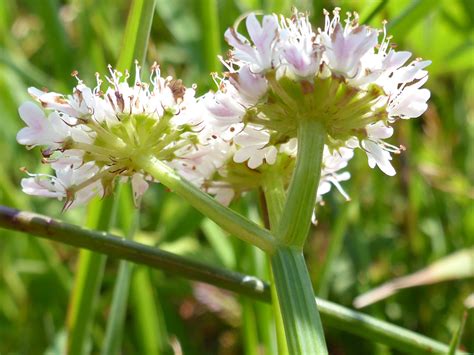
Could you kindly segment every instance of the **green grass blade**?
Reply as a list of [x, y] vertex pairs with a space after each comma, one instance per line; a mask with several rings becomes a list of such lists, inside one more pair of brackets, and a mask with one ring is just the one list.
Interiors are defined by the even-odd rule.
[[371, 21], [385, 8], [389, 1], [390, 0], [381, 0], [378, 2], [369, 3], [365, 10], [360, 15], [362, 25], [363, 24], [370, 24]]
[[449, 347], [449, 355], [453, 355], [455, 354], [460, 342], [462, 334], [463, 333], [467, 317], [467, 312], [464, 312], [463, 317], [462, 315], [461, 321], [457, 330], [453, 336]]
[[[242, 298], [240, 302], [242, 309], [242, 329], [243, 347], [245, 355], [259, 355], [258, 349], [259, 345], [258, 336], [257, 325], [257, 321], [253, 302], [248, 299], [244, 299]], [[261, 321], [261, 319], [258, 320]]]
[[131, 6], [130, 13], [128, 18], [119, 58], [117, 64], [117, 70], [121, 71], [130, 70], [135, 60], [138, 60], [139, 63], [144, 63], [147, 49], [151, 26], [153, 18], [156, 0], [134, 0]]
[[33, 1], [29, 2], [33, 7], [43, 22], [47, 42], [47, 46], [50, 46], [54, 55], [52, 59], [54, 65], [50, 66], [56, 71], [56, 77], [69, 77], [69, 73], [74, 69], [71, 65], [73, 56], [73, 51], [71, 47], [71, 43], [60, 17], [60, 4], [58, 0], [45, 0], [43, 1]]
[[153, 355], [162, 353], [168, 347], [166, 326], [163, 317], [163, 313], [154, 295], [154, 287], [151, 282], [148, 268], [139, 267], [135, 269], [132, 281], [131, 300], [133, 312], [136, 324], [137, 334], [138, 339], [141, 346], [141, 353]]
[[[105, 255], [92, 252], [88, 250], [81, 250], [78, 262], [78, 269], [75, 280], [74, 287], [71, 297], [68, 313], [67, 325], [68, 331], [68, 353], [74, 355], [82, 355], [87, 353], [90, 346], [90, 332], [94, 318], [97, 301], [105, 267], [106, 259]], [[112, 208], [113, 200], [109, 198], [102, 201], [96, 200], [89, 205], [87, 226], [99, 230], [107, 231], [113, 223], [114, 208]]]
[[394, 36], [395, 40], [400, 40], [404, 38], [415, 26], [419, 21], [426, 17], [426, 15], [435, 10], [440, 4], [440, 2], [434, 2], [430, 0], [414, 0], [395, 18], [388, 23], [387, 28], [388, 33]]
[[204, 58], [206, 72], [220, 72], [222, 67], [221, 63], [217, 57], [221, 52], [221, 42], [220, 44], [221, 32], [219, 26], [219, 21], [217, 5], [217, 0], [199, 0], [202, 35]]
[[[101, 354], [104, 355], [111, 355], [119, 353], [128, 301], [133, 264], [122, 259], [119, 264], [116, 282], [114, 288], [112, 302], [109, 315], [107, 322], [105, 337]], [[119, 213], [122, 224], [121, 229], [127, 231], [126, 239], [132, 240], [136, 232], [139, 228], [139, 210], [134, 208], [131, 198], [131, 187], [128, 185], [122, 187], [119, 195], [120, 201]], [[130, 216], [133, 221], [130, 221]]]

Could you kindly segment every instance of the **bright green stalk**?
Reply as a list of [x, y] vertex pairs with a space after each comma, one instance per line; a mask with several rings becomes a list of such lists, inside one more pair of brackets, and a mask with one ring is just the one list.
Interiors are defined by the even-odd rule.
[[221, 52], [219, 20], [217, 0], [199, 0], [200, 14], [204, 55], [206, 67], [206, 72], [220, 72], [222, 66], [218, 58], [218, 56]]
[[[94, 319], [96, 302], [99, 296], [99, 291], [103, 276], [107, 256], [86, 250], [81, 250], [78, 262], [78, 269], [76, 276], [68, 313], [67, 325], [68, 331], [68, 353], [74, 355], [81, 355], [86, 354], [89, 346], [90, 337], [89, 333]], [[112, 199], [107, 199], [102, 201], [96, 200], [89, 205], [88, 220], [86, 224], [89, 227], [100, 230], [107, 231], [112, 224], [113, 217], [115, 213]]]
[[242, 298], [241, 300], [243, 331], [243, 343], [244, 353], [247, 355], [259, 355], [258, 348], [259, 344], [258, 340], [257, 321], [254, 307], [254, 303], [247, 299]]
[[212, 220], [228, 232], [243, 240], [256, 246], [265, 251], [270, 253], [274, 250], [275, 244], [274, 238], [269, 232], [230, 209], [222, 205], [213, 198], [189, 182], [183, 179], [171, 168], [164, 163], [152, 157], [145, 157], [140, 164], [144, 170], [171, 190], [186, 199], [192, 206]]
[[114, 288], [112, 302], [109, 313], [103, 347], [101, 351], [101, 355], [109, 355], [118, 354], [122, 338], [123, 328], [126, 312], [129, 293], [131, 275], [134, 265], [127, 261], [121, 261], [119, 264], [117, 275]]
[[122, 43], [122, 46], [119, 59], [117, 63], [117, 70], [121, 71], [130, 70], [134, 61], [136, 60], [143, 65], [145, 58], [155, 8], [156, 0], [134, 0], [131, 6]]
[[[118, 269], [109, 316], [107, 324], [105, 337], [101, 354], [108, 355], [118, 354], [119, 352], [128, 301], [128, 297], [129, 293], [131, 276], [133, 268], [133, 264], [121, 259]], [[133, 221], [128, 227], [127, 239], [131, 240], [135, 234], [139, 227], [139, 210], [130, 211], [132, 202], [130, 201], [131, 197], [131, 188], [121, 190], [121, 206], [133, 216]]]
[[132, 307], [137, 326], [135, 327], [140, 334], [137, 334], [141, 347], [141, 353], [153, 355], [161, 354], [167, 348], [167, 341], [166, 328], [160, 304], [157, 304], [154, 294], [153, 287], [151, 282], [148, 268], [139, 267], [135, 269], [132, 281], [131, 298]]
[[[86, 229], [34, 213], [18, 211], [4, 206], [0, 206], [0, 227], [28, 233], [51, 240], [103, 253], [114, 258], [123, 259], [172, 273], [193, 280], [204, 282], [266, 302], [271, 302], [270, 288], [268, 284], [257, 278], [217, 268], [131, 241], [125, 240], [110, 234]], [[316, 298], [323, 320], [326, 325], [358, 335], [371, 341], [379, 342], [408, 353], [435, 353], [446, 354], [450, 348], [446, 345], [424, 336], [403, 328], [322, 299]], [[3, 237], [12, 237], [12, 234], [3, 233]]]
[[450, 343], [449, 348], [449, 354], [447, 355], [454, 355], [456, 352], [456, 350], [459, 346], [462, 334], [464, 330], [465, 324], [467, 317], [467, 311], [465, 311], [461, 319], [461, 321], [457, 330], [453, 336]]
[[325, 134], [322, 124], [315, 120], [306, 119], [300, 119], [297, 133], [298, 137], [298, 146], [296, 166], [294, 170], [288, 191], [287, 199], [285, 204], [277, 235], [283, 244], [302, 250], [308, 234], [311, 223], [311, 219], [316, 200], [316, 195], [320, 176]]

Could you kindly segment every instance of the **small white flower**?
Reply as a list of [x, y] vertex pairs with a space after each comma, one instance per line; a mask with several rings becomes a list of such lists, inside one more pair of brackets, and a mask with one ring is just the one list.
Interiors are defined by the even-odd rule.
[[367, 139], [362, 140], [360, 144], [361, 148], [365, 151], [368, 157], [368, 162], [370, 167], [373, 168], [377, 165], [384, 173], [390, 176], [394, 176], [396, 172], [391, 163], [392, 158], [390, 153], [400, 153], [400, 148], [390, 145], [382, 140], [389, 138], [393, 135], [393, 128], [386, 126], [382, 121], [366, 126], [367, 135]]
[[23, 181], [25, 192], [37, 195], [66, 199], [66, 207], [75, 206], [86, 202], [95, 195], [104, 196], [110, 194], [113, 190], [115, 178], [121, 177], [124, 181], [131, 179], [134, 200], [137, 205], [148, 186], [148, 175], [141, 169], [140, 162], [145, 155], [168, 163], [177, 157], [179, 153], [199, 142], [204, 123], [205, 111], [202, 104], [195, 98], [195, 88], [185, 88], [180, 80], [161, 77], [159, 67], [155, 64], [151, 69], [150, 84], [142, 82], [140, 78], [140, 68], [136, 65], [136, 78], [132, 85], [128, 84], [129, 75], [118, 72], [109, 67], [110, 77], [105, 77], [108, 85], [103, 93], [101, 89], [102, 81], [97, 75], [97, 88], [91, 89], [76, 77], [78, 82], [71, 95], [66, 96], [56, 93], [47, 93], [33, 88], [28, 91], [41, 104], [48, 114], [32, 103], [25, 103], [20, 108], [20, 116], [28, 126], [18, 132], [17, 141], [28, 146], [42, 146], [43, 162], [51, 164], [56, 173], [55, 177], [36, 175]]
[[363, 56], [377, 45], [377, 40], [378, 34], [376, 30], [366, 26], [358, 24], [357, 17], [353, 22], [349, 16], [344, 27], [343, 27], [339, 19], [339, 10], [335, 9], [332, 21], [329, 17], [329, 13], [326, 13], [326, 22], [325, 29], [320, 34], [321, 43], [325, 48], [323, 58], [334, 74], [349, 78], [355, 77], [361, 68], [361, 60]]
[[44, 145], [51, 149], [56, 149], [62, 144], [69, 134], [69, 128], [63, 121], [57, 113], [53, 112], [47, 118], [43, 111], [36, 105], [30, 102], [26, 102], [20, 106], [19, 110], [20, 118], [28, 125], [17, 133], [17, 141], [21, 144], [32, 147], [40, 145]]
[[268, 88], [268, 83], [266, 79], [263, 75], [254, 73], [250, 69], [250, 67], [246, 65], [241, 67], [237, 72], [233, 72], [229, 73], [229, 81], [235, 88], [239, 94], [239, 98], [246, 107], [251, 106], [257, 103], [263, 95], [267, 92]]
[[322, 49], [316, 42], [316, 35], [313, 31], [307, 14], [301, 14], [296, 11], [290, 20], [281, 16], [279, 40], [277, 43], [277, 49], [281, 52], [282, 60], [282, 69], [286, 70], [290, 70], [293, 76], [301, 78], [312, 78], [319, 69]]
[[260, 73], [272, 68], [274, 57], [274, 43], [278, 34], [278, 22], [275, 15], [270, 15], [264, 16], [261, 25], [254, 12], [246, 17], [246, 25], [248, 33], [253, 43], [253, 45], [243, 36], [237, 32], [235, 28], [231, 27], [225, 33], [225, 38], [230, 45], [233, 46], [233, 56], [240, 61], [250, 66], [251, 71], [255, 73]]
[[242, 122], [242, 119], [245, 114], [247, 107], [242, 104], [242, 100], [238, 92], [233, 85], [228, 82], [222, 84], [222, 89], [214, 93], [209, 93], [205, 95], [203, 101], [212, 119], [211, 124], [220, 131], [224, 131], [228, 129], [233, 125]]
[[[94, 178], [98, 171], [98, 169], [92, 161], [77, 168], [70, 166], [61, 167], [55, 170], [56, 176], [52, 176], [41, 174], [29, 174], [33, 177], [22, 179], [21, 183], [23, 192], [31, 195], [54, 198], [61, 200], [66, 199], [66, 203], [65, 208], [70, 208], [84, 204], [97, 195], [102, 196], [103, 192], [102, 186], [99, 181], [93, 181], [81, 188], [81, 185]], [[71, 190], [77, 188], [76, 192]]]
[[267, 145], [269, 142], [270, 135], [267, 131], [262, 129], [264, 127], [258, 127], [247, 125], [244, 130], [237, 134], [234, 138], [234, 142], [242, 147], [237, 150], [233, 158], [235, 162], [240, 163], [247, 161], [248, 168], [254, 169], [262, 165], [264, 161], [271, 166], [275, 163], [278, 151], [276, 147], [272, 145]]

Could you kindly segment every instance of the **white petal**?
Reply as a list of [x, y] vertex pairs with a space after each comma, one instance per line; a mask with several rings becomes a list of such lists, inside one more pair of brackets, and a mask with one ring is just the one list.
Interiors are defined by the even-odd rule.
[[141, 174], [137, 173], [133, 175], [131, 179], [132, 189], [134, 201], [135, 206], [138, 206], [140, 202], [141, 198], [148, 188], [148, 184], [145, 180]]

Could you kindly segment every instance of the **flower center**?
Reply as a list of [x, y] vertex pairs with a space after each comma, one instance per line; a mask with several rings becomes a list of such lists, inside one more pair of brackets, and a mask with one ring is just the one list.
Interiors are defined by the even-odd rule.
[[192, 143], [196, 138], [191, 134], [182, 136], [183, 134], [192, 130], [188, 125], [173, 125], [171, 121], [173, 117], [173, 113], [167, 112], [159, 119], [145, 114], [121, 115], [116, 118], [120, 121], [112, 124], [105, 122], [99, 123], [90, 119], [85, 125], [95, 132], [96, 138], [92, 144], [76, 142], [72, 143], [71, 149], [80, 149], [84, 151], [84, 162], [95, 161], [99, 168], [107, 167], [109, 173], [130, 176], [141, 169], [136, 162], [146, 156], [152, 156], [159, 160], [169, 161], [176, 157], [176, 151]]
[[341, 146], [351, 137], [365, 135], [365, 127], [370, 124], [387, 118], [383, 93], [378, 86], [372, 85], [365, 89], [354, 88], [348, 85], [344, 79], [334, 76], [324, 79], [316, 77], [312, 82], [307, 80], [297, 82], [285, 77], [277, 80], [272, 72], [267, 77], [270, 89], [266, 101], [249, 110], [243, 121], [261, 125], [273, 131], [270, 143], [275, 144], [286, 142], [291, 138], [295, 138], [298, 121], [304, 119], [317, 120], [322, 122], [328, 135], [328, 144], [336, 148]]

